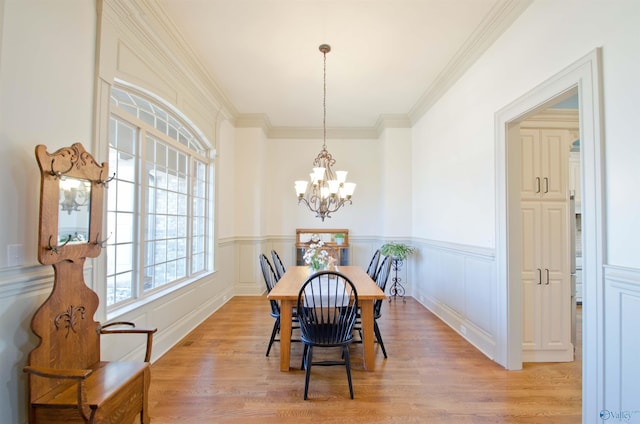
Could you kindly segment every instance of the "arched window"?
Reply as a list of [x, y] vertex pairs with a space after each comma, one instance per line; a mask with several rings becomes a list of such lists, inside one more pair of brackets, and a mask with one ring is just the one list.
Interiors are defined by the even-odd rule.
[[107, 222], [109, 238], [107, 242], [107, 270], [106, 301], [108, 308], [121, 305], [188, 281], [208, 271], [211, 245], [209, 195], [211, 185], [208, 154], [205, 141], [194, 126], [167, 104], [124, 86], [113, 85], [111, 93], [111, 108], [109, 134], [109, 166], [115, 177], [108, 185]]

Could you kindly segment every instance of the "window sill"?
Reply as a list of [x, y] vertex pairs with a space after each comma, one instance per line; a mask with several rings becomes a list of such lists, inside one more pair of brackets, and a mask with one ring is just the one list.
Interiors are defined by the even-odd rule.
[[209, 271], [192, 278], [181, 281], [169, 286], [160, 288], [156, 291], [152, 292], [144, 297], [132, 300], [125, 304], [118, 305], [111, 310], [108, 310], [106, 316], [106, 321], [108, 322], [137, 310], [142, 307], [158, 300], [195, 283], [214, 274], [214, 271]]

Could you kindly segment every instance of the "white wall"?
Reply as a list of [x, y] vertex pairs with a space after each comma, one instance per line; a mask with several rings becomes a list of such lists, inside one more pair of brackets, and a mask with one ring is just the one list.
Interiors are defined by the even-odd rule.
[[235, 148], [236, 158], [234, 165], [233, 184], [235, 192], [235, 225], [234, 232], [236, 236], [248, 237], [255, 236], [261, 237], [265, 234], [266, 217], [269, 210], [269, 198], [270, 180], [269, 171], [273, 172], [276, 167], [264, 160], [267, 156], [267, 140], [261, 128], [242, 128], [236, 130]]
[[[0, 192], [5, 200], [0, 211], [0, 310], [0, 375], [0, 423], [16, 423], [25, 421], [26, 400], [26, 382], [22, 370], [28, 353], [37, 341], [30, 331], [31, 315], [50, 293], [53, 276], [51, 267], [42, 267], [37, 263], [36, 251], [40, 177], [34, 154], [35, 144], [46, 144], [51, 152], [80, 140], [91, 149], [94, 70], [94, 48], [96, 21], [95, 5], [91, 1], [71, 0], [52, 2], [25, 0], [5, 0], [0, 15], [4, 18], [2, 26], [0, 60]], [[15, 266], [8, 267], [7, 245], [16, 245], [21, 259], [17, 257]]]
[[[412, 180], [410, 162], [411, 164], [411, 128], [386, 128], [380, 138], [380, 149], [378, 153], [380, 158], [379, 186], [380, 198], [377, 203], [381, 206], [380, 215], [381, 226], [377, 231], [378, 236], [383, 234], [387, 237], [402, 238], [411, 233], [412, 213]], [[426, 161], [422, 161], [419, 166], [428, 166]], [[364, 185], [369, 183], [368, 179], [363, 181]], [[367, 171], [371, 174], [371, 168]]]
[[336, 161], [335, 170], [348, 170], [347, 180], [357, 184], [353, 199], [353, 204], [345, 206], [323, 222], [303, 204], [298, 205], [294, 185], [294, 180], [308, 180], [315, 159], [322, 147], [322, 139], [273, 139], [269, 141], [268, 171], [269, 183], [266, 188], [269, 207], [267, 211], [266, 234], [273, 235], [289, 235], [295, 238], [295, 228], [349, 228], [350, 236], [368, 236], [375, 232], [380, 220], [380, 211], [370, 209], [370, 205], [375, 203], [380, 189], [380, 176], [371, 169], [378, 169], [381, 164], [377, 140], [365, 139], [327, 139], [327, 149]]
[[235, 215], [236, 211], [235, 200], [235, 188], [234, 184], [229, 184], [226, 175], [234, 175], [236, 158], [235, 147], [235, 130], [228, 120], [221, 123], [219, 130], [219, 137], [216, 155], [216, 172], [218, 176], [216, 180], [216, 203], [219, 207], [215, 210], [217, 224], [216, 231], [219, 240], [229, 238], [235, 236]]
[[[630, 359], [634, 335], [629, 326], [620, 323], [618, 305], [627, 308], [624, 317], [634, 317], [630, 308], [640, 300], [639, 292], [640, 258], [636, 253], [636, 236], [640, 229], [640, 199], [633, 195], [640, 172], [637, 168], [638, 146], [634, 122], [634, 104], [640, 100], [640, 89], [636, 81], [640, 68], [640, 2], [630, 0], [611, 1], [535, 1], [506, 32], [414, 127], [413, 153], [413, 234], [428, 253], [416, 266], [414, 275], [425, 276], [416, 289], [416, 296], [438, 313], [455, 329], [467, 331], [467, 337], [490, 356], [496, 333], [503, 330], [494, 318], [499, 310], [494, 297], [495, 266], [479, 266], [473, 273], [466, 261], [478, 254], [491, 265], [496, 245], [496, 176], [494, 120], [496, 112], [544, 82], [598, 47], [602, 47], [604, 108], [605, 257], [610, 277], [598, 294], [615, 293], [618, 300], [608, 301], [602, 315], [584, 330], [597, 333], [607, 324], [601, 339], [602, 354], [583, 373], [585, 379], [598, 378], [588, 384], [595, 390], [582, 394], [585, 401], [583, 422], [597, 422], [600, 409], [616, 411], [638, 410], [638, 405], [633, 403], [640, 393], [639, 379], [630, 377], [640, 375], [640, 367]], [[621, 272], [625, 274], [623, 291], [616, 279]], [[477, 301], [483, 293], [490, 296], [482, 302]], [[430, 161], [427, 167], [417, 166], [424, 160]], [[585, 305], [586, 312], [597, 302]], [[600, 276], [604, 269], [596, 269]]]
[[357, 184], [352, 204], [345, 206], [322, 223], [304, 204], [296, 205], [294, 180], [307, 180], [312, 167], [312, 163], [322, 148], [322, 139], [269, 139], [267, 170], [269, 182], [265, 188], [269, 207], [265, 212], [267, 216], [266, 234], [295, 236], [295, 228], [349, 228], [351, 241], [356, 241], [360, 238], [379, 238], [383, 235], [401, 237], [407, 237], [411, 232], [410, 222], [411, 212], [411, 168], [407, 165], [410, 161], [410, 129], [389, 128], [383, 131], [379, 139], [327, 139], [327, 149], [336, 161], [335, 170], [348, 170], [347, 180]]

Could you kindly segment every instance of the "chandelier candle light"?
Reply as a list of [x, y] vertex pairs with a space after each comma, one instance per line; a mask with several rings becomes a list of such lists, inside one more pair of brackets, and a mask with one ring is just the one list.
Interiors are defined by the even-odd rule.
[[295, 181], [295, 188], [298, 199], [298, 204], [303, 201], [313, 213], [323, 221], [334, 212], [347, 203], [352, 204], [351, 198], [355, 189], [356, 183], [346, 182], [347, 171], [333, 171], [331, 167], [337, 162], [328, 151], [326, 145], [326, 55], [332, 48], [327, 44], [321, 44], [318, 49], [323, 53], [324, 59], [323, 104], [323, 148], [313, 162], [313, 171], [310, 175], [310, 181]]

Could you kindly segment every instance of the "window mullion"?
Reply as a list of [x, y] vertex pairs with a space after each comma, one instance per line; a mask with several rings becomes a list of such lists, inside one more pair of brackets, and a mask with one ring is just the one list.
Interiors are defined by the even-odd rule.
[[138, 173], [137, 177], [138, 181], [137, 187], [139, 191], [137, 197], [138, 207], [136, 208], [137, 238], [138, 249], [136, 249], [136, 263], [138, 268], [137, 272], [136, 295], [137, 298], [143, 297], [144, 293], [145, 273], [144, 259], [146, 256], [146, 241], [145, 233], [147, 230], [148, 217], [147, 204], [147, 198], [148, 182], [146, 176], [146, 159], [145, 157], [147, 137], [147, 133], [144, 128], [140, 128], [139, 134], [138, 169]]
[[189, 200], [187, 206], [187, 219], [188, 223], [187, 228], [187, 260], [188, 272], [191, 276], [194, 273], [193, 268], [193, 245], [194, 241], [193, 232], [194, 210], [193, 204], [194, 200], [195, 162], [193, 157], [189, 155], [189, 164], [187, 180], [188, 182], [187, 186], [188, 198]]

